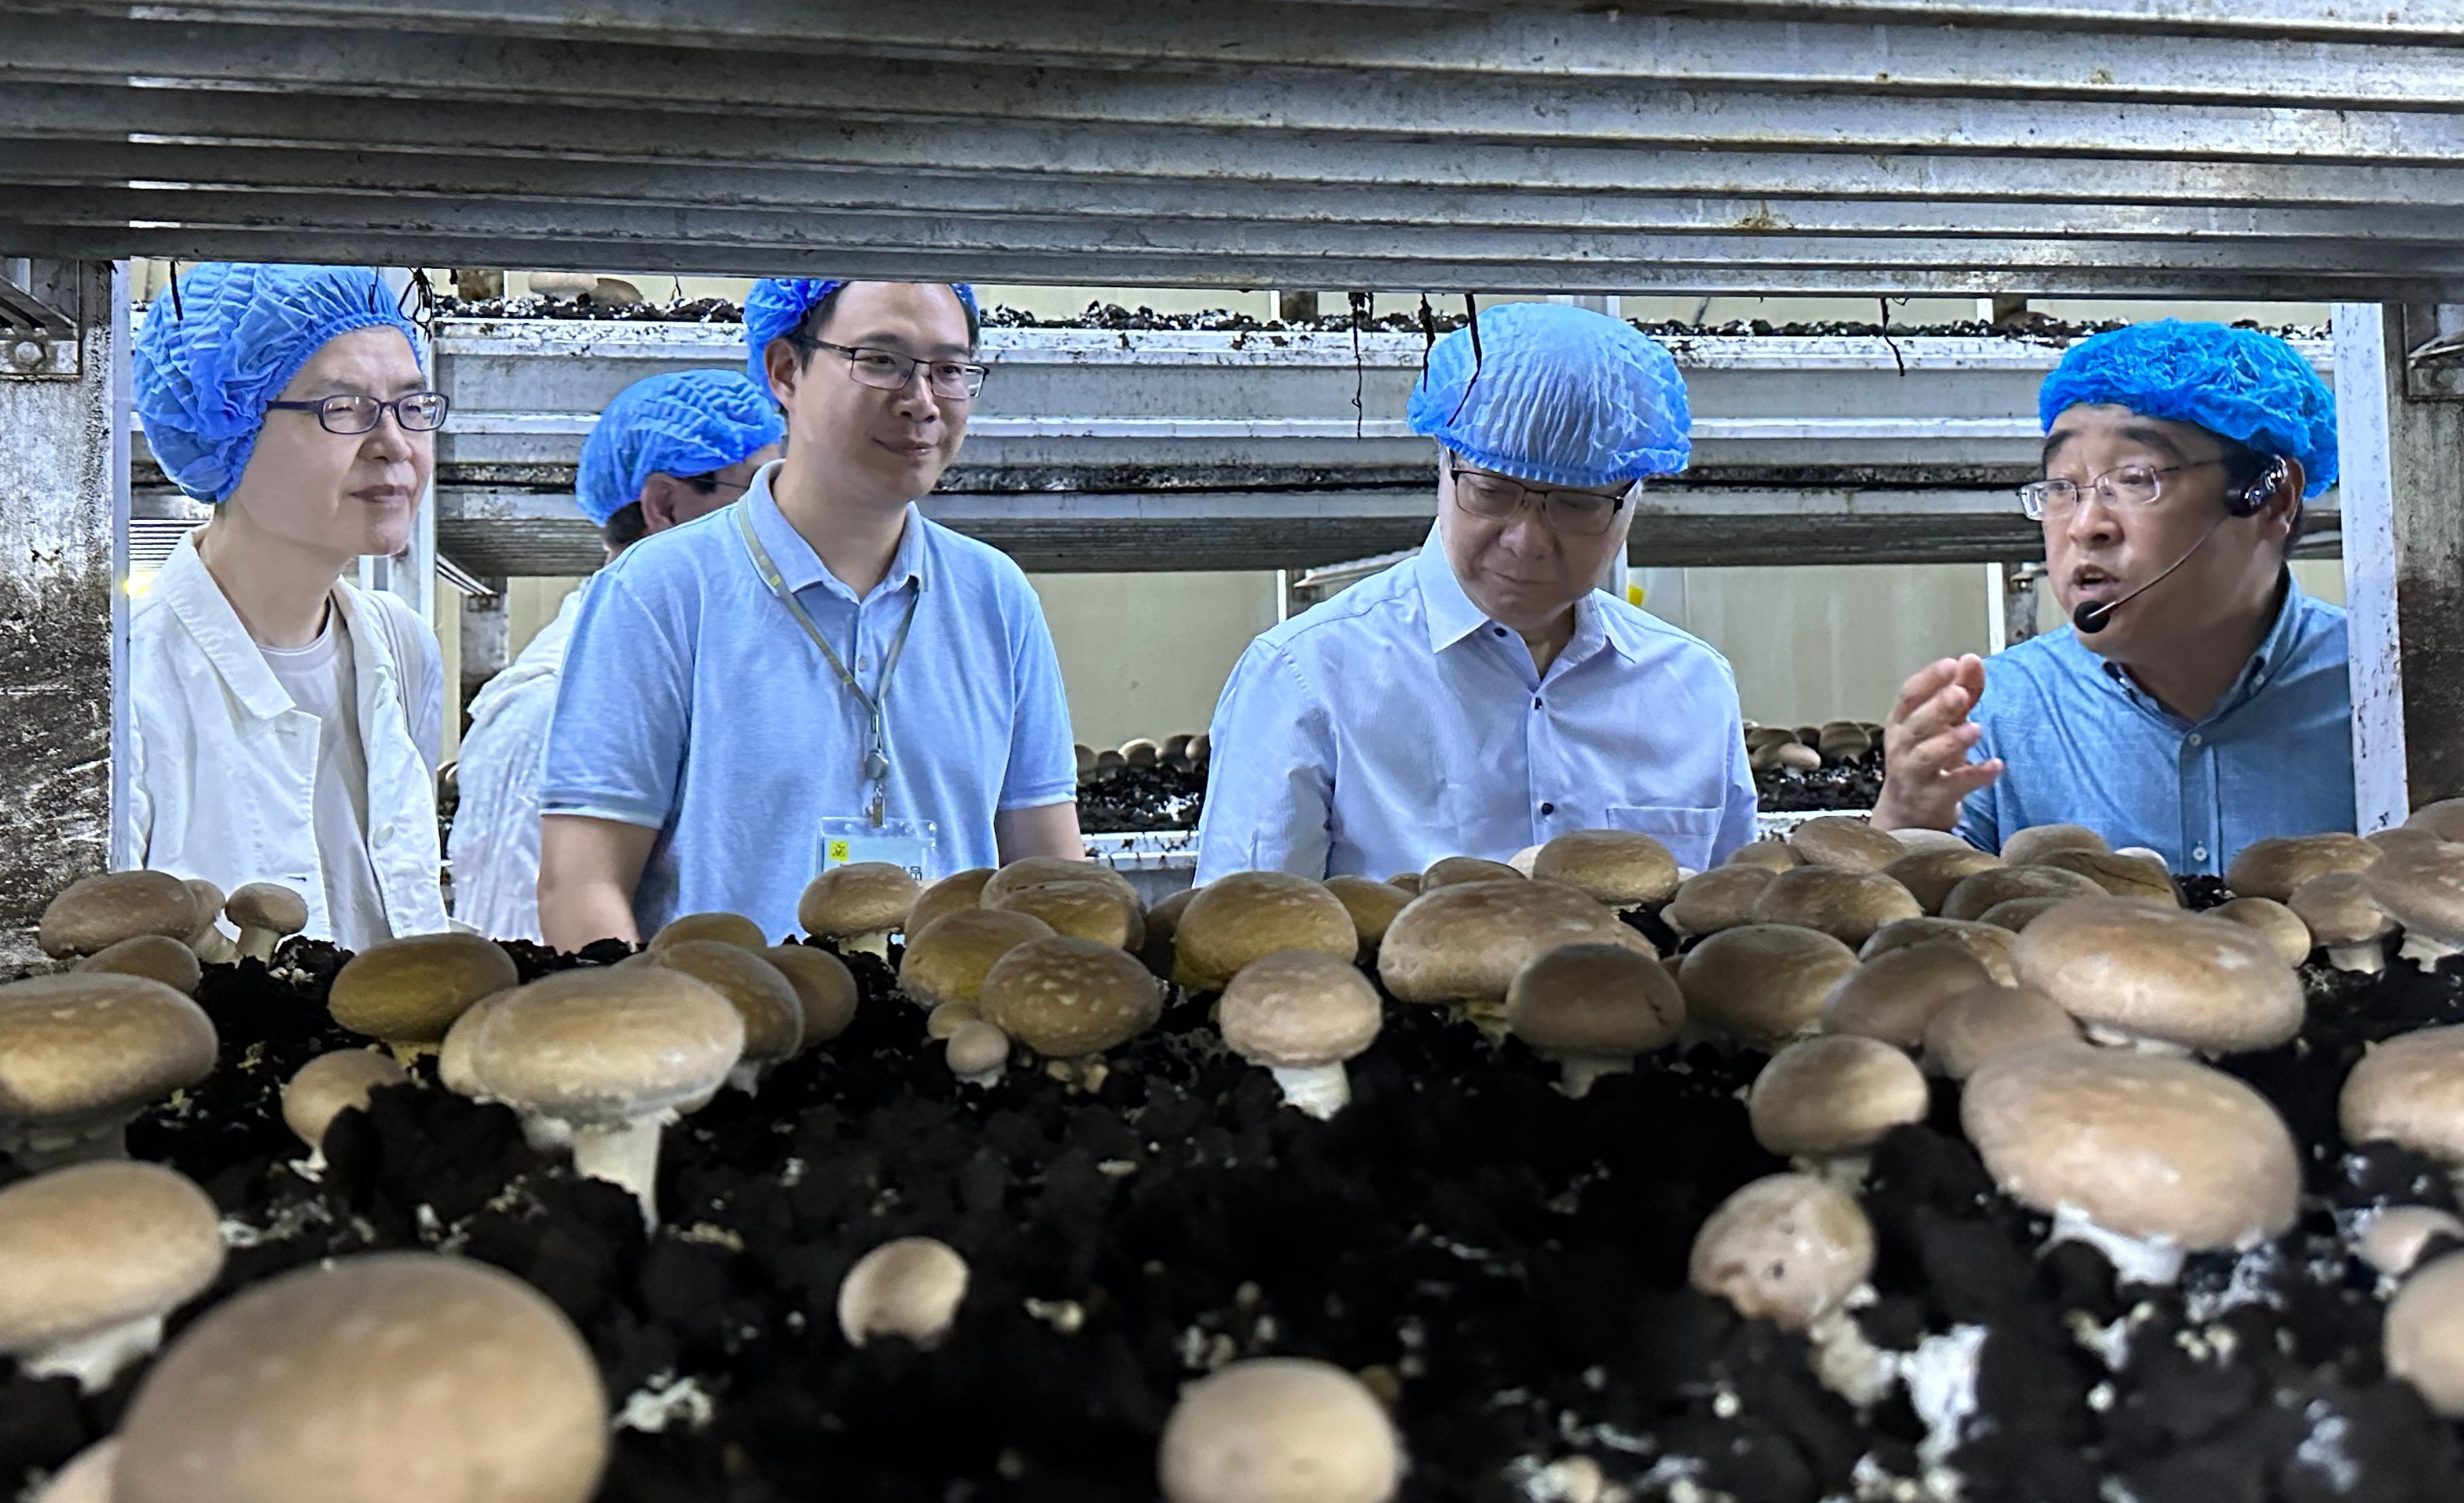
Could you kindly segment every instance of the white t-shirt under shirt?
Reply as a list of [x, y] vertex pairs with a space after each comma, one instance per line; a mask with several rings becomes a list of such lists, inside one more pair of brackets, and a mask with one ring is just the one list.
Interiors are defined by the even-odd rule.
[[316, 716], [319, 723], [319, 759], [314, 785], [313, 825], [335, 943], [356, 951], [391, 937], [367, 848], [367, 764], [358, 716], [356, 674], [347, 629], [340, 611], [328, 608], [326, 627], [313, 643], [297, 649], [257, 645], [276, 679], [300, 710]]

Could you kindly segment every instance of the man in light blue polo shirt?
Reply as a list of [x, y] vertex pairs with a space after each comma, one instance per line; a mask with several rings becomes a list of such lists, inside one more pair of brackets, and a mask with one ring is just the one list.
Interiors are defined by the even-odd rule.
[[2356, 813], [2344, 612], [2303, 594], [2285, 563], [2300, 530], [2302, 503], [2333, 484], [2338, 466], [2333, 394], [2286, 342], [2250, 330], [2167, 320], [2101, 334], [2073, 347], [2040, 391], [2045, 478], [2023, 489], [2023, 504], [2044, 526], [2051, 587], [2075, 623], [1983, 662], [1972, 656], [1931, 664], [1906, 683], [1886, 732], [1887, 781], [1874, 819], [1884, 828], [1951, 829], [1988, 851], [2028, 827], [2067, 822], [2094, 829], [2115, 846], [2155, 850], [2178, 872], [2219, 873], [2242, 848], [2263, 837], [2354, 829]]
[[1438, 343], [1408, 407], [1412, 429], [1439, 441], [1438, 520], [1419, 555], [1262, 634], [1238, 662], [1216, 711], [1197, 880], [1250, 870], [1384, 877], [1460, 853], [1503, 860], [1564, 832], [1606, 827], [1659, 838], [1685, 868], [1707, 868], [1751, 837], [1756, 802], [1744, 750], [1738, 694], [1727, 663], [1707, 645], [1594, 586], [1625, 542], [1642, 479], [1683, 470], [1690, 451], [1684, 385], [1668, 352], [1623, 322], [1570, 306], [1519, 302], [1481, 315], [1477, 351], [1466, 329]]
[[1030, 855], [1083, 856], [1074, 811], [1074, 753], [1057, 659], [1037, 600], [1021, 570], [1001, 553], [925, 519], [914, 508], [959, 452], [970, 403], [983, 381], [972, 295], [963, 285], [766, 279], [746, 300], [750, 372], [777, 396], [788, 419], [786, 457], [760, 470], [741, 502], [627, 548], [594, 582], [566, 657], [542, 786], [541, 923], [548, 942], [569, 950], [602, 938], [645, 939], [681, 913], [741, 913], [775, 938], [794, 931], [799, 895], [826, 863], [887, 858], [931, 877]]

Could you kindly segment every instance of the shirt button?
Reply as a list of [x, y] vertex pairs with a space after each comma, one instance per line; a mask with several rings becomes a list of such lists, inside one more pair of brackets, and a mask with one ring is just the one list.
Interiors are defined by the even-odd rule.
[[2193, 732], [2188, 736], [2188, 744], [2193, 747], [2197, 747], [2203, 745], [2203, 736], [2199, 733]]
[[869, 658], [859, 657], [856, 667], [859, 672], [869, 671], [870, 667]]
[[1539, 805], [1539, 813], [1544, 816], [1553, 815], [1554, 807], [1553, 803], [1545, 802]]
[[1492, 628], [1492, 633], [1495, 637], [1504, 638], [1507, 634], [1506, 629], [1501, 628]]
[[1540, 697], [1535, 697], [1533, 701], [1533, 707], [1535, 711], [1544, 708], [1544, 702]]
[[2192, 859], [2203, 861], [2208, 858], [2208, 849], [2202, 845], [2193, 848], [2191, 853]]

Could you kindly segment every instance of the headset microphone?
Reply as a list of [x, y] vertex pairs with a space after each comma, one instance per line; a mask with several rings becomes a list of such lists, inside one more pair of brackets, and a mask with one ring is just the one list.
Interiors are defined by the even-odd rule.
[[2110, 603], [2083, 602], [2073, 612], [2072, 623], [2075, 631], [2082, 635], [2094, 634], [2106, 628], [2114, 611], [2159, 585], [2189, 563], [2208, 543], [2227, 520], [2253, 516], [2262, 510], [2277, 487], [2290, 477], [2283, 460], [2278, 457], [2262, 476], [2228, 498], [2226, 512], [2183, 557], [2153, 579]]

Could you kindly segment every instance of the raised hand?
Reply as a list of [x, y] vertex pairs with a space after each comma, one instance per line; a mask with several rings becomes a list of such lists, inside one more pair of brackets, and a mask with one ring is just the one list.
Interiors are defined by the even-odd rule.
[[1962, 801], [1970, 793], [1994, 782], [2004, 769], [1998, 759], [1970, 763], [1968, 756], [1983, 733], [1969, 718], [1984, 689], [1985, 664], [1980, 657], [1972, 654], [1935, 661], [1907, 679], [1884, 727], [1885, 783], [1872, 819], [1880, 829], [1951, 829], [1957, 821]]

